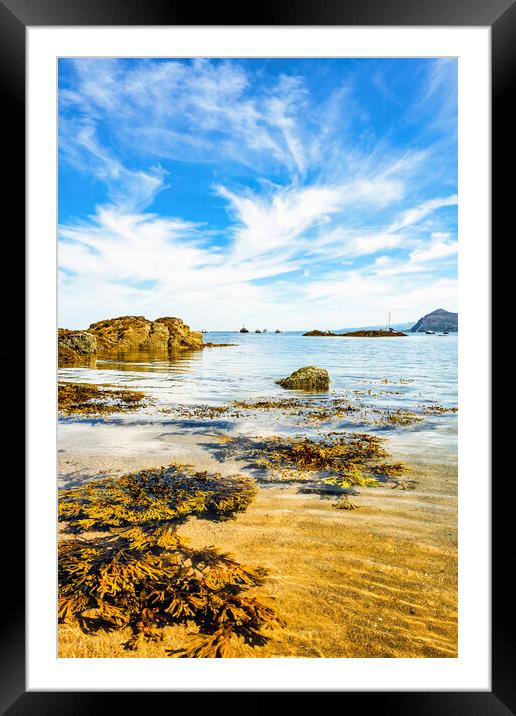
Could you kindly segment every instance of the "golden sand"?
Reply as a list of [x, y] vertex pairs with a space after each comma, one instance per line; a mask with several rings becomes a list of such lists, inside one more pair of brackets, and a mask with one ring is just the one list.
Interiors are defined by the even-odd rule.
[[[417, 480], [416, 490], [406, 491], [384, 487], [372, 490], [360, 489], [359, 510], [337, 510], [332, 506], [336, 498], [300, 493], [298, 485], [262, 487], [253, 503], [233, 521], [220, 523], [195, 519], [180, 527], [180, 534], [190, 539], [192, 547], [215, 545], [231, 554], [240, 562], [261, 565], [271, 569], [270, 579], [257, 592], [262, 600], [274, 607], [287, 623], [286, 628], [272, 632], [266, 646], [253, 649], [238, 644], [234, 656], [257, 658], [284, 657], [390, 657], [457, 657], [457, 505], [456, 470], [454, 466], [413, 464], [410, 477]], [[164, 642], [145, 645], [136, 652], [124, 651], [121, 645], [125, 635], [118, 632], [87, 637], [75, 626], [62, 624], [59, 628], [59, 657], [113, 657], [118, 658], [165, 657], [165, 649], [179, 647], [184, 631], [179, 627], [165, 629]]]

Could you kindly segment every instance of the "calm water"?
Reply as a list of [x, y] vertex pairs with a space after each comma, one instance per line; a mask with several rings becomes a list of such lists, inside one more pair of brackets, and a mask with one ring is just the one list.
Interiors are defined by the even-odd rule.
[[[330, 394], [308, 395], [301, 393], [296, 395], [319, 400], [327, 396], [357, 398], [379, 408], [415, 410], [420, 405], [435, 403], [449, 407], [457, 406], [457, 335], [410, 335], [405, 338], [341, 338], [303, 337], [301, 333], [265, 334], [222, 332], [205, 333], [205, 342], [238, 343], [235, 347], [208, 348], [200, 352], [186, 353], [171, 361], [139, 355], [123, 361], [113, 360], [97, 361], [97, 368], [66, 368], [59, 371], [60, 380], [101, 383], [124, 386], [144, 391], [153, 398], [157, 407], [166, 408], [181, 404], [199, 404], [222, 405], [234, 400], [251, 400], [267, 397], [293, 397], [297, 392], [284, 390], [274, 382], [304, 365], [316, 365], [327, 369], [331, 378]], [[415, 452], [424, 437], [424, 444], [455, 454], [457, 415], [426, 416], [423, 423], [411, 427], [388, 429], [389, 439], [404, 442], [405, 449]], [[137, 414], [125, 414], [113, 419], [119, 425], [172, 422], [170, 417], [155, 409], [149, 408]], [[200, 426], [193, 421], [191, 425], [182, 421], [183, 430]], [[65, 419], [63, 423], [73, 423], [75, 419]], [[256, 421], [264, 420], [263, 416], [256, 415]]]

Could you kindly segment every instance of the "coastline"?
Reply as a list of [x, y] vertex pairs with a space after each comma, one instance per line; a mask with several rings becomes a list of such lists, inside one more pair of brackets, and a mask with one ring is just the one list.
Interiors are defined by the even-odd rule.
[[[244, 594], [278, 616], [281, 627], [260, 632], [267, 640], [249, 645], [234, 637], [229, 655], [236, 658], [312, 657], [345, 658], [454, 658], [457, 654], [457, 437], [456, 340], [452, 335], [437, 341], [424, 335], [396, 343], [363, 339], [356, 342], [310, 341], [299, 334], [276, 336], [243, 336], [235, 349], [189, 352], [166, 359], [143, 353], [99, 361], [95, 367], [67, 367], [60, 370], [59, 466], [58, 487], [73, 503], [74, 491], [90, 481], [124, 478], [174, 465], [186, 475], [205, 471], [218, 482], [213, 494], [224, 490], [225, 478], [239, 474], [256, 482], [256, 496], [232, 519], [218, 520], [200, 511], [172, 527], [181, 543], [199, 555], [214, 547], [246, 568], [266, 569], [268, 575]], [[128, 627], [87, 635], [72, 621], [59, 624], [59, 656], [67, 658], [164, 658], [178, 654], [199, 626], [176, 619], [164, 626], [158, 642], [140, 642], [136, 651], [123, 649], [130, 635]], [[283, 388], [276, 380], [309, 363], [330, 378], [330, 385], [314, 393]], [[60, 544], [70, 538], [65, 517], [60, 523]], [[84, 538], [95, 540], [105, 533], [85, 530]], [[229, 334], [220, 333], [216, 338], [228, 343]], [[159, 529], [153, 517], [147, 527]]]

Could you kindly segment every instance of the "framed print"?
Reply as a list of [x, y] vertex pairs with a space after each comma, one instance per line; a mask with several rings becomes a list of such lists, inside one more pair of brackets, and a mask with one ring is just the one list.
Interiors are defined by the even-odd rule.
[[[28, 380], [26, 515], [26, 611], [14, 608], [4, 635], [3, 709], [9, 714], [98, 709], [95, 691], [346, 691], [381, 700], [394, 712], [509, 713], [516, 703], [508, 668], [513, 655], [501, 594], [495, 589], [508, 542], [503, 519], [491, 530], [490, 425], [490, 216], [500, 222], [509, 189], [499, 178], [508, 155], [489, 135], [510, 137], [506, 105], [513, 61], [514, 8], [508, 2], [468, 9], [438, 3], [431, 11], [408, 2], [340, 8], [278, 6], [251, 20], [208, 12], [201, 23], [158, 4], [18, 3], [2, 3], [4, 83], [13, 137], [20, 137], [26, 112], [27, 173], [13, 188], [13, 207], [26, 181]], [[15, 544], [7, 557], [18, 595], [25, 578]]]

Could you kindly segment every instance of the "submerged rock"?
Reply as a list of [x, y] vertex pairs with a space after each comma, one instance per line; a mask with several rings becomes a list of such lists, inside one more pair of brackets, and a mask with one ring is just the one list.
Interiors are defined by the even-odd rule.
[[275, 382], [287, 389], [312, 390], [320, 390], [324, 391], [328, 390], [330, 381], [328, 371], [325, 369], [314, 366], [307, 366], [297, 370], [286, 378]]

